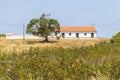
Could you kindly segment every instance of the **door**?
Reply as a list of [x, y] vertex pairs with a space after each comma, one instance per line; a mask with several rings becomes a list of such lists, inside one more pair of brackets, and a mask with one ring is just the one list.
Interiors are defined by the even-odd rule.
[[91, 38], [94, 38], [94, 33], [91, 33]]
[[79, 33], [76, 33], [76, 38], [79, 38]]
[[65, 33], [62, 33], [62, 38], [65, 38]]

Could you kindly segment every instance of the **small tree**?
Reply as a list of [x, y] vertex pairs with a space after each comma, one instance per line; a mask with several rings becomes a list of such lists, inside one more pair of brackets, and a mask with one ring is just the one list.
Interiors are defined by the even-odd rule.
[[115, 43], [120, 43], [120, 33], [119, 31], [116, 35], [115, 33], [115, 36], [112, 36], [114, 37], [110, 40]]
[[51, 15], [42, 14], [40, 18], [38, 19], [32, 19], [28, 25], [27, 26], [26, 32], [34, 35], [39, 36], [45, 37], [45, 42], [48, 42], [48, 37], [50, 34], [50, 33], [54, 32], [56, 36], [60, 31], [60, 26], [57, 20], [53, 19], [54, 18], [50, 18], [46, 17]]

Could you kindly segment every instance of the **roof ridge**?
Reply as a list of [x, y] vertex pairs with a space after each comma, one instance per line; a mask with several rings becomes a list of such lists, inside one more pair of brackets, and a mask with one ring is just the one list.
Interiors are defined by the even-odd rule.
[[69, 27], [71, 26], [64, 27], [66, 26], [62, 27], [60, 27], [60, 30], [63, 31], [95, 31], [96, 33], [96, 28], [92, 26], [87, 26], [85, 27], [81, 26], [83, 27], [79, 26], [80, 27], [73, 26]]
[[83, 26], [60, 26], [63, 27], [95, 27], [92, 25], [88, 25], [90, 26], [85, 25]]

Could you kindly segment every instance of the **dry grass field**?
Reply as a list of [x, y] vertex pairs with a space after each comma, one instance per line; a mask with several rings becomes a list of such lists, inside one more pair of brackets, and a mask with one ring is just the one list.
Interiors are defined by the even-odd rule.
[[0, 47], [1, 51], [4, 51], [9, 53], [11, 51], [19, 51], [29, 49], [31, 47], [38, 47], [42, 49], [42, 48], [49, 47], [59, 47], [70, 48], [84, 46], [88, 46], [93, 45], [99, 42], [104, 41], [108, 41], [111, 40], [107, 38], [103, 38], [89, 39], [63, 39], [59, 40], [53, 39], [49, 39], [49, 42], [47, 43], [42, 42], [43, 40], [44, 39], [34, 40], [25, 40], [24, 44], [23, 41], [24, 40], [5, 40], [5, 38], [4, 37], [0, 37]]

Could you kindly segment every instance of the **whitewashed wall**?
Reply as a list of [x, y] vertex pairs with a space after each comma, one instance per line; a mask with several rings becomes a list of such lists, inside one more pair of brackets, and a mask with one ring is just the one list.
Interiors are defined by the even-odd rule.
[[[60, 32], [61, 33], [56, 36], [61, 36], [62, 39], [62, 33], [63, 33], [65, 34], [65, 38], [76, 38], [76, 33], [79, 33], [79, 38], [91, 38], [91, 33], [94, 33], [94, 38], [96, 38], [96, 32]], [[6, 39], [23, 39], [23, 35], [6, 35]], [[25, 35], [25, 39], [38, 39], [43, 37], [41, 37], [31, 35]], [[47, 37], [56, 38], [55, 34], [53, 33], [52, 32], [50, 36]], [[87, 33], [87, 35], [84, 35], [84, 33]], [[71, 33], [71, 35], [68, 34]]]
[[[8, 40], [9, 39], [23, 39], [23, 35], [6, 35], [6, 39]], [[25, 39], [39, 39], [39, 37], [31, 35], [25, 35]]]
[[[9, 38], [9, 40], [16, 39], [23, 39], [23, 35], [16, 35], [12, 34], [14, 35], [6, 35], [6, 39], [8, 40]], [[40, 39], [45, 37], [40, 37], [32, 35], [25, 35], [25, 39]], [[53, 33], [49, 36], [47, 37], [51, 38], [56, 38], [55, 34]]]
[[[91, 33], [94, 33], [94, 38], [96, 38], [96, 32], [61, 32], [60, 35], [62, 38], [62, 33], [66, 34], [65, 35], [65, 38], [76, 38], [76, 33], [79, 33], [79, 38], [91, 38]], [[71, 35], [68, 34], [71, 33]], [[86, 34], [86, 35], [83, 34], [87, 33]]]

